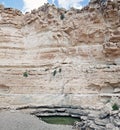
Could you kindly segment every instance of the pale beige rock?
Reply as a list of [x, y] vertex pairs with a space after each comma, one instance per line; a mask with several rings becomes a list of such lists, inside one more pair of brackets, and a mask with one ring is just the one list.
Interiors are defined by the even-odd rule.
[[[81, 10], [72, 9], [68, 11], [62, 9], [58, 9], [54, 6], [47, 4], [38, 9], [24, 15], [20, 11], [0, 6], [1, 15], [0, 13], [0, 103], [3, 108], [9, 106], [14, 107], [23, 105], [58, 105], [79, 106], [96, 108], [100, 108], [104, 106], [103, 98], [106, 99], [106, 97], [111, 98], [112, 96], [116, 96], [120, 97], [120, 93], [114, 93], [115, 88], [120, 89], [120, 40], [119, 13], [119, 9], [115, 6], [114, 10], [110, 5], [114, 2], [109, 2], [105, 10], [101, 11], [101, 8], [95, 0], [90, 2], [89, 6], [85, 7]], [[65, 18], [61, 21], [60, 17], [61, 13], [64, 13]], [[28, 77], [23, 76], [24, 72], [28, 72]]]

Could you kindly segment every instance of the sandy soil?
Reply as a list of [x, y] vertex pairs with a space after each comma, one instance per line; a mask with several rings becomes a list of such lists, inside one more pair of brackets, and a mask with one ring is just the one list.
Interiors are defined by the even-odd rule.
[[61, 125], [54, 125], [48, 124], [38, 119], [37, 117], [30, 115], [17, 112], [0, 112], [0, 130], [73, 130], [72, 127], [73, 126]]

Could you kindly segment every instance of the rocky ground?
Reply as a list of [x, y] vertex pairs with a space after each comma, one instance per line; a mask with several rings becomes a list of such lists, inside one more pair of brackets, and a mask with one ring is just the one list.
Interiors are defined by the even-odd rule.
[[[52, 107], [41, 107], [29, 106], [21, 108], [19, 108], [15, 110], [1, 110], [0, 115], [0, 130], [43, 130], [86, 130], [120, 130], [120, 108], [118, 108], [114, 107], [115, 110], [111, 109], [110, 104], [111, 103], [107, 103], [103, 109], [99, 110], [92, 109], [88, 108], [84, 109], [85, 108], [74, 108], [68, 107], [64, 108]], [[56, 125], [48, 124], [44, 122], [38, 118], [36, 117], [40, 117], [43, 116], [68, 116], [80, 118], [80, 122], [76, 121], [73, 126], [63, 125]]]
[[[102, 109], [86, 108], [79, 107], [65, 106], [31, 106], [33, 105], [19, 107], [12, 109], [11, 108], [5, 109], [3, 110], [18, 112], [17, 114], [24, 113], [25, 113], [24, 116], [25, 117], [23, 120], [26, 121], [27, 117], [26, 118], [25, 116], [32, 115], [31, 117], [34, 116], [38, 117], [47, 116], [68, 116], [75, 117], [80, 119], [80, 122], [76, 121], [73, 126], [66, 126], [52, 125], [44, 123], [45, 122], [38, 121], [35, 123], [39, 122], [42, 123], [43, 129], [41, 130], [51, 130], [58, 129], [55, 127], [59, 127], [60, 130], [69, 130], [73, 129], [78, 130], [120, 130], [120, 106], [119, 97], [112, 97], [111, 100], [105, 103], [103, 108]], [[4, 117], [4, 118], [8, 116], [12, 113], [8, 113], [8, 115], [6, 113], [2, 113], [3, 115], [4, 116], [0, 116], [1, 118]], [[12, 117], [16, 119], [17, 119], [18, 115], [17, 117], [15, 112], [14, 114], [13, 112]], [[29, 115], [26, 115], [26, 113], [28, 114]], [[4, 120], [3, 118], [2, 120]], [[11, 119], [13, 120], [15, 119]], [[8, 121], [8, 118], [7, 119]], [[29, 120], [28, 121], [29, 123]], [[29, 124], [28, 125], [29, 127]], [[38, 127], [39, 129], [39, 126]]]

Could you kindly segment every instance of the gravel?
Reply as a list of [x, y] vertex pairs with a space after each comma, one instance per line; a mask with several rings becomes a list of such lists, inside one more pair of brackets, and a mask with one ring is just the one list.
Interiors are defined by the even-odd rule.
[[37, 117], [30, 115], [17, 112], [0, 112], [0, 130], [73, 130], [72, 127], [73, 126], [63, 125], [56, 125], [48, 124], [38, 119]]

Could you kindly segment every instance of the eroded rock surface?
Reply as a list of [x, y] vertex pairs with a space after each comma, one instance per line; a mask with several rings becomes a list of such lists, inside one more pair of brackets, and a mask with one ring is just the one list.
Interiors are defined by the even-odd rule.
[[[35, 105], [43, 106], [47, 105], [50, 106], [54, 105], [61, 106], [78, 106], [95, 108], [99, 108], [103, 107], [105, 102], [113, 96], [120, 97], [120, 26], [120, 2], [117, 0], [115, 1], [108, 1], [104, 7], [96, 1], [90, 1], [89, 5], [80, 10], [75, 9], [73, 8], [68, 11], [62, 9], [58, 9], [52, 5], [46, 4], [36, 10], [31, 11], [31, 13], [22, 14], [20, 11], [9, 8], [4, 8], [1, 4], [0, 9], [0, 103], [3, 108], [8, 106], [16, 108], [20, 106]], [[64, 20], [61, 19], [61, 14], [64, 14]]]

